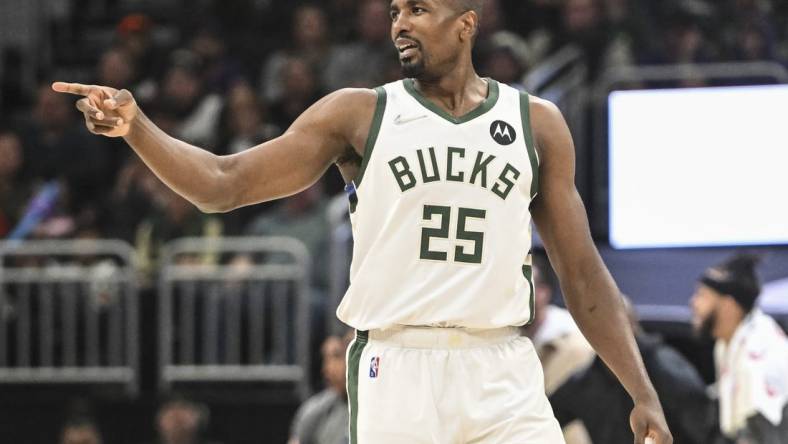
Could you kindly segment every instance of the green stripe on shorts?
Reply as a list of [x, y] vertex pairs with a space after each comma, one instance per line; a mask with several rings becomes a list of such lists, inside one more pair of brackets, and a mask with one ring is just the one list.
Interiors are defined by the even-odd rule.
[[350, 432], [350, 444], [358, 444], [357, 431], [358, 407], [358, 387], [360, 362], [363, 350], [367, 344], [368, 336], [368, 331], [356, 331], [356, 338], [349, 351], [347, 367], [347, 385], [350, 413], [350, 422], [349, 426]]
[[526, 325], [530, 325], [534, 321], [535, 317], [535, 287], [533, 279], [533, 270], [532, 265], [522, 265], [522, 272], [527, 281], [529, 285], [530, 291], [530, 302], [529, 300], [530, 315], [529, 319]]

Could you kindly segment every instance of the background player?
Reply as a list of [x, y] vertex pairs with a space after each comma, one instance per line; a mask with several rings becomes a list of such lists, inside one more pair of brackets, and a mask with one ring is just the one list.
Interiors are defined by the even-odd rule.
[[719, 422], [722, 434], [738, 443], [778, 444], [788, 441], [788, 341], [779, 325], [755, 305], [762, 288], [755, 271], [758, 257], [740, 253], [705, 271], [690, 302], [693, 313], [693, 328], [702, 337], [715, 340], [714, 354], [718, 377], [717, 388], [719, 395]]
[[[54, 83], [54, 90], [86, 96], [76, 104], [92, 133], [116, 137], [122, 136], [144, 161], [167, 185], [206, 212], [226, 211], [246, 205], [290, 195], [302, 190], [318, 179], [332, 163], [336, 163], [347, 182], [355, 179], [361, 167], [360, 158], [365, 158], [367, 141], [381, 94], [370, 90], [351, 89], [338, 91], [322, 99], [301, 115], [283, 136], [237, 155], [217, 156], [166, 135], [141, 112], [128, 91], [76, 84]], [[642, 365], [616, 286], [603, 264], [592, 242], [583, 206], [574, 186], [574, 149], [569, 131], [557, 107], [545, 101], [531, 97], [527, 111], [540, 163], [538, 168], [540, 196], [533, 204], [533, 215], [560, 279], [570, 311], [588, 340], [617, 376], [633, 399], [635, 405], [630, 418], [636, 441], [641, 444], [649, 434], [659, 444], [672, 442], [658, 400]], [[398, 48], [406, 76], [415, 77], [414, 88], [428, 101], [450, 116], [465, 116], [479, 107], [491, 93], [493, 82], [487, 82], [476, 75], [471, 62], [471, 50], [477, 31], [482, 2], [477, 0], [394, 0], [392, 4], [392, 36]], [[404, 411], [410, 407], [404, 401], [397, 406]], [[368, 438], [383, 443], [383, 436]], [[533, 380], [540, 389], [542, 381]]]

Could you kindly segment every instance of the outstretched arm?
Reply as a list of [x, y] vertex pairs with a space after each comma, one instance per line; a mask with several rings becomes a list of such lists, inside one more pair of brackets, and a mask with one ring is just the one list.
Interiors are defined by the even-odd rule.
[[552, 264], [557, 272], [568, 308], [581, 330], [598, 354], [614, 373], [636, 403], [630, 419], [637, 444], [642, 444], [647, 436], [654, 438], [657, 444], [668, 444], [672, 442], [659, 401], [645, 369], [617, 287], [600, 257], [591, 237], [585, 209], [574, 184], [574, 147], [569, 130], [559, 110], [551, 103], [534, 97], [530, 103], [532, 125], [540, 158], [539, 196], [535, 200], [533, 209], [534, 219]]
[[376, 97], [374, 91], [359, 89], [340, 90], [325, 97], [304, 112], [282, 136], [238, 154], [227, 156], [218, 156], [165, 134], [139, 109], [130, 92], [101, 86], [57, 82], [52, 85], [55, 91], [85, 96], [76, 105], [84, 115], [88, 129], [95, 134], [123, 138], [162, 181], [179, 194], [206, 212], [224, 212], [243, 206], [295, 194], [311, 185], [344, 153], [348, 146], [363, 146], [363, 132], [367, 130], [373, 114]]

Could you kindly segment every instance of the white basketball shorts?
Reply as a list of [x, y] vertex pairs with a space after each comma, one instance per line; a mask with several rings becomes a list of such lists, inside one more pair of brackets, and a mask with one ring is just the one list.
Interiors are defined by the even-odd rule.
[[350, 415], [350, 444], [561, 444], [565, 441], [545, 393], [541, 365], [530, 340], [519, 335], [517, 327], [488, 330], [473, 330], [458, 328], [398, 327], [384, 330], [358, 331], [347, 353], [347, 384]]

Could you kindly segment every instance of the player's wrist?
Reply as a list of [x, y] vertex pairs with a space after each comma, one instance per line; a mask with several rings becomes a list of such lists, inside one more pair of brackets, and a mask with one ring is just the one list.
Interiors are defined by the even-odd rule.
[[133, 119], [128, 122], [128, 130], [122, 137], [129, 142], [143, 132], [146, 125], [152, 125], [152, 123], [142, 112], [139, 108], [138, 108]]
[[648, 386], [644, 387], [633, 393], [631, 395], [634, 404], [651, 405], [660, 405], [658, 396], [654, 388], [649, 384]]
[[641, 376], [633, 380], [621, 381], [624, 385], [627, 392], [634, 403], [650, 403], [655, 401], [658, 403], [659, 399], [655, 389], [644, 368], [641, 374]]

